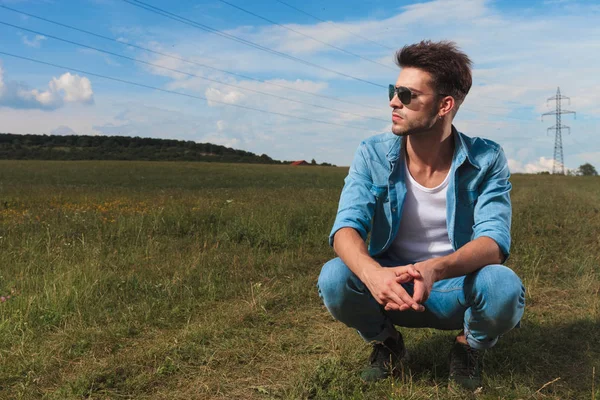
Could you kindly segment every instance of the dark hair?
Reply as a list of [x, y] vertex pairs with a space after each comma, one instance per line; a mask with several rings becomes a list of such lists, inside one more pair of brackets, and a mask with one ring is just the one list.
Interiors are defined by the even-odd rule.
[[456, 43], [448, 41], [433, 42], [429, 40], [425, 40], [415, 44], [405, 46], [400, 50], [396, 52], [396, 63], [400, 68], [409, 67], [418, 68], [431, 74], [433, 81], [432, 83], [437, 92], [452, 96], [459, 105], [460, 105], [468, 93], [472, 84], [471, 67], [472, 63], [468, 56], [457, 48]]

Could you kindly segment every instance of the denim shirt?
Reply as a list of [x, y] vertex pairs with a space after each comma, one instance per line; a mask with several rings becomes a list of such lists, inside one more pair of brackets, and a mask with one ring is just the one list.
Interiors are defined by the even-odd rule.
[[[455, 251], [470, 241], [483, 236], [493, 239], [507, 258], [510, 250], [511, 205], [509, 193], [511, 189], [510, 176], [506, 158], [501, 147], [493, 141], [464, 135], [452, 127], [455, 147], [450, 173], [450, 181], [447, 191], [446, 208], [448, 237]], [[337, 215], [328, 242], [333, 245], [334, 235], [342, 227], [353, 227], [366, 242], [370, 232], [369, 251], [370, 256], [380, 256], [387, 251], [398, 233], [406, 191], [403, 163], [404, 159], [403, 140], [391, 132], [372, 137], [362, 142], [357, 150], [341, 193]]]

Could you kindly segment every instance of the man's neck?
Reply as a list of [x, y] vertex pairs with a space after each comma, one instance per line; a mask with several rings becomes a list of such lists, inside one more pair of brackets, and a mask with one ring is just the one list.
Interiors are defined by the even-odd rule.
[[454, 152], [454, 141], [452, 133], [452, 126], [450, 122], [446, 124], [436, 124], [430, 131], [408, 136], [406, 138], [405, 144], [407, 164], [414, 177], [415, 172], [425, 177], [430, 177], [439, 172], [447, 172], [450, 168]]

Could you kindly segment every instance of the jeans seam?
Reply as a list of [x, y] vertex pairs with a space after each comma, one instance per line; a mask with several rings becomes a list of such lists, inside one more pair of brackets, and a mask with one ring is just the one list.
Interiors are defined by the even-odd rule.
[[447, 293], [460, 290], [464, 289], [461, 287], [455, 287], [457, 288], [441, 289], [431, 289], [432, 293], [434, 291], [440, 293]]

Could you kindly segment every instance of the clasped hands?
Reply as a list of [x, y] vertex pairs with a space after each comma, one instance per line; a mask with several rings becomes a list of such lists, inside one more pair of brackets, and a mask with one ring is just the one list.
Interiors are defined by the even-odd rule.
[[[393, 267], [379, 267], [372, 270], [365, 276], [363, 281], [375, 299], [379, 304], [383, 305], [386, 311], [405, 311], [411, 309], [420, 312], [426, 310], [423, 305], [429, 296], [434, 282], [436, 281], [436, 274], [434, 266], [435, 261], [433, 259], [418, 263]], [[411, 297], [402, 286], [403, 283], [413, 282], [414, 286], [413, 294]]]

